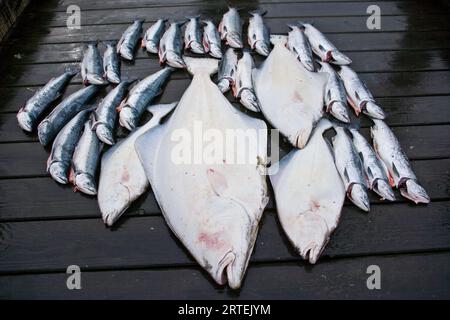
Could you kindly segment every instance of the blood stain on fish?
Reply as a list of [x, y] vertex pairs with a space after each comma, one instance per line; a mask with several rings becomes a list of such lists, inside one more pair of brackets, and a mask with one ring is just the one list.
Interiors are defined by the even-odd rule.
[[214, 249], [220, 249], [225, 245], [224, 241], [220, 239], [220, 234], [216, 232], [217, 233], [210, 234], [202, 232], [198, 237], [198, 241], [201, 243], [204, 243], [207, 248]]

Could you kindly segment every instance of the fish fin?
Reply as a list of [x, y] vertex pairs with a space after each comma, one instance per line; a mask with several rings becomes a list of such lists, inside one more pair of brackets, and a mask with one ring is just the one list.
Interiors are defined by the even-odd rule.
[[168, 114], [175, 108], [178, 103], [178, 101], [168, 104], [161, 104], [151, 105], [146, 108], [148, 112], [152, 113], [154, 118], [155, 117], [161, 119]]
[[218, 69], [218, 60], [209, 58], [195, 58], [184, 56], [183, 55], [183, 60], [184, 60], [187, 66], [187, 70], [192, 74], [200, 73], [201, 72], [205, 72], [210, 75], [216, 73]]
[[226, 192], [228, 188], [228, 184], [225, 176], [220, 172], [216, 169], [210, 168], [208, 168], [206, 174], [207, 172], [207, 177], [210, 184], [213, 190], [216, 194], [216, 195], [220, 197], [224, 197]]

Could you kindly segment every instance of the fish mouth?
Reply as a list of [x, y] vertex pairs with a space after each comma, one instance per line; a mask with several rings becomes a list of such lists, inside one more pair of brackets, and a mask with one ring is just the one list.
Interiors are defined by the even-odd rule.
[[119, 121], [120, 125], [124, 127], [130, 131], [132, 131], [136, 126], [135, 116], [133, 110], [130, 106], [124, 105], [126, 106], [123, 106], [119, 114]]
[[104, 78], [99, 75], [89, 74], [87, 74], [85, 82], [88, 83], [98, 85], [102, 85], [107, 83]]
[[385, 114], [383, 110], [376, 104], [372, 101], [367, 101], [363, 106], [363, 113], [364, 113], [370, 117], [373, 118], [381, 120], [385, 119]]
[[175, 68], [186, 68], [186, 65], [183, 59], [177, 54], [173, 52], [169, 51], [167, 53], [165, 58], [168, 65]]
[[145, 46], [147, 51], [151, 53], [156, 54], [158, 53], [158, 45], [150, 41], [148, 42], [147, 42]]
[[302, 64], [308, 71], [315, 72], [315, 65], [314, 65], [313, 61], [309, 60], [301, 60], [300, 58], [298, 59]]
[[211, 45], [209, 53], [212, 57], [216, 58], [221, 59], [223, 55], [222, 54], [221, 49], [220, 47], [215, 45]]
[[329, 108], [329, 112], [332, 116], [340, 121], [345, 123], [349, 123], [351, 121], [344, 103], [340, 101], [335, 101], [331, 103]]
[[196, 42], [192, 42], [190, 45], [191, 50], [193, 53], [200, 54], [204, 54], [205, 52], [204, 48], [203, 47], [200, 43]]
[[370, 203], [368, 198], [367, 193], [364, 187], [358, 183], [353, 183], [350, 187], [347, 195], [350, 200], [358, 207], [362, 210], [366, 212], [370, 212]]
[[329, 62], [330, 62], [337, 65], [348, 65], [352, 63], [352, 60], [348, 57], [339, 51], [338, 50], [334, 50], [330, 52], [329, 52], [328, 56], [330, 57]]
[[49, 165], [49, 166], [47, 170], [53, 179], [57, 182], [61, 184], [66, 184], [68, 183], [68, 179], [65, 168], [63, 166], [60, 162], [54, 162]]
[[76, 188], [76, 189], [88, 195], [96, 195], [97, 193], [97, 188], [95, 184], [94, 180], [92, 176], [86, 173], [80, 173], [75, 175], [74, 184]]
[[259, 54], [263, 56], [268, 56], [270, 52], [269, 46], [264, 42], [262, 41], [257, 41], [255, 44], [255, 51]]
[[106, 144], [110, 145], [114, 145], [115, 142], [114, 139], [112, 132], [106, 126], [102, 124], [101, 124], [96, 127], [96, 133], [99, 139], [100, 140]]
[[243, 48], [243, 43], [240, 35], [236, 33], [228, 33], [226, 37], [227, 43], [230, 46], [237, 49]]
[[17, 115], [17, 118], [19, 126], [24, 130], [28, 132], [31, 132], [33, 128], [32, 127], [32, 120], [30, 114], [24, 111], [20, 111]]
[[248, 109], [255, 112], [260, 112], [260, 108], [256, 97], [254, 93], [250, 90], [248, 89], [244, 89], [241, 93], [241, 98], [240, 100], [243, 105]]
[[221, 79], [217, 84], [217, 85], [222, 93], [223, 93], [227, 92], [230, 88], [230, 81], [228, 79], [224, 78], [225, 79]]
[[238, 290], [241, 286], [244, 275], [248, 261], [248, 259], [238, 259], [235, 253], [229, 250], [219, 262], [217, 270], [213, 276], [214, 280], [220, 285], [224, 285], [228, 283], [228, 285], [231, 289]]
[[133, 60], [133, 54], [127, 50], [125, 50], [121, 49], [119, 53], [120, 53], [121, 57], [127, 60]]
[[373, 191], [374, 191], [384, 199], [386, 199], [390, 201], [394, 201], [395, 200], [395, 196], [393, 191], [388, 182], [382, 179], [378, 179], [374, 182], [373, 187]]
[[429, 196], [423, 187], [418, 184], [414, 179], [407, 179], [406, 182], [399, 185], [400, 192], [404, 197], [413, 201], [417, 204], [422, 203], [426, 204], [430, 202], [430, 198]]
[[120, 77], [117, 74], [113, 73], [107, 73], [106, 75], [106, 79], [110, 82], [115, 84], [119, 84], [121, 80], [120, 81]]

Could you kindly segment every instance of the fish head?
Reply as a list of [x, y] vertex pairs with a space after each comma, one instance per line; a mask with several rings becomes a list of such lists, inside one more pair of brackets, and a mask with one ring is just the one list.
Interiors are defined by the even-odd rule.
[[230, 88], [230, 81], [228, 79], [224, 78], [217, 83], [217, 85], [222, 93], [223, 93], [227, 92]]
[[74, 180], [74, 184], [77, 190], [79, 190], [84, 193], [90, 195], [96, 195], [97, 193], [97, 187], [95, 181], [95, 180], [91, 175], [84, 173], [79, 173], [75, 175]]
[[197, 42], [191, 42], [190, 47], [191, 47], [191, 51], [197, 54], [204, 54], [205, 52], [204, 48], [203, 48], [202, 44], [201, 44]]
[[221, 48], [217, 45], [211, 44], [209, 51], [210, 55], [215, 58], [221, 59], [222, 57], [222, 53]]
[[335, 50], [328, 52], [329, 60], [331, 63], [339, 65], [348, 65], [352, 63], [352, 60], [348, 57], [339, 51]]
[[382, 179], [378, 179], [374, 184], [373, 186], [373, 190], [379, 195], [383, 198], [389, 200], [389, 201], [393, 201], [395, 200], [395, 196], [393, 191], [391, 187], [387, 181]]
[[146, 50], [151, 53], [157, 54], [158, 52], [158, 44], [154, 43], [156, 42], [151, 41], [147, 41], [145, 44]]
[[51, 176], [54, 180], [61, 184], [67, 184], [68, 182], [68, 171], [66, 167], [60, 162], [54, 162], [49, 165], [47, 170]]
[[114, 137], [112, 131], [103, 124], [100, 124], [95, 127], [96, 133], [99, 139], [106, 144], [111, 145], [113, 145], [115, 142]]
[[51, 138], [50, 138], [52, 134], [53, 130], [53, 126], [51, 122], [45, 120], [41, 122], [38, 127], [38, 137], [41, 144], [45, 146], [46, 145], [50, 142]]
[[169, 50], [166, 54], [165, 58], [167, 62], [168, 65], [175, 68], [186, 68], [186, 65], [184, 61], [179, 55], [174, 52], [170, 51]]
[[343, 102], [339, 101], [335, 101], [333, 102], [332, 102], [329, 109], [329, 113], [334, 117], [340, 121], [345, 122], [343, 123], [348, 123], [350, 122], [350, 118], [348, 114], [346, 106]]
[[385, 114], [383, 110], [377, 104], [372, 101], [367, 101], [364, 106], [363, 108], [363, 112], [372, 118], [379, 119], [381, 120], [385, 118]]
[[106, 77], [107, 78], [109, 82], [117, 84], [119, 84], [121, 80], [119, 76], [114, 72], [108, 71]]
[[257, 41], [255, 44], [255, 49], [257, 53], [264, 56], [268, 56], [270, 52], [270, 47], [263, 41]]
[[120, 125], [131, 131], [136, 127], [137, 123], [137, 118], [132, 108], [126, 105], [121, 108], [119, 115], [119, 121]]
[[357, 206], [364, 211], [368, 212], [370, 209], [370, 204], [367, 193], [365, 187], [358, 183], [355, 183], [350, 186], [350, 190], [348, 192], [348, 196], [351, 201]]
[[24, 130], [30, 132], [33, 130], [33, 120], [28, 112], [23, 111], [19, 111], [17, 115], [17, 118], [19, 126]]
[[124, 184], [120, 183], [115, 184], [107, 187], [106, 192], [102, 192], [102, 187], [101, 185], [98, 197], [99, 206], [102, 213], [102, 218], [105, 224], [110, 227], [116, 222], [129, 206], [131, 202], [129, 190]]
[[244, 89], [241, 93], [240, 95], [241, 99], [241, 103], [248, 109], [255, 112], [259, 112], [260, 110], [259, 104], [255, 94], [250, 90], [246, 89]]
[[228, 32], [226, 37], [227, 43], [230, 46], [234, 48], [243, 48], [243, 43], [241, 37], [241, 35], [235, 32]]
[[418, 184], [414, 179], [409, 179], [404, 183], [402, 183], [399, 187], [401, 193], [404, 197], [413, 201], [417, 204], [420, 203], [424, 203], [426, 204], [430, 202], [430, 198], [429, 196], [423, 187]]

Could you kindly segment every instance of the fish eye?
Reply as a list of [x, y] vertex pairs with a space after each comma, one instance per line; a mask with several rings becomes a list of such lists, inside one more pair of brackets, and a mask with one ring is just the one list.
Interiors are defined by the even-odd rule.
[[325, 48], [321, 45], [319, 45], [319, 49], [324, 52], [326, 52]]

